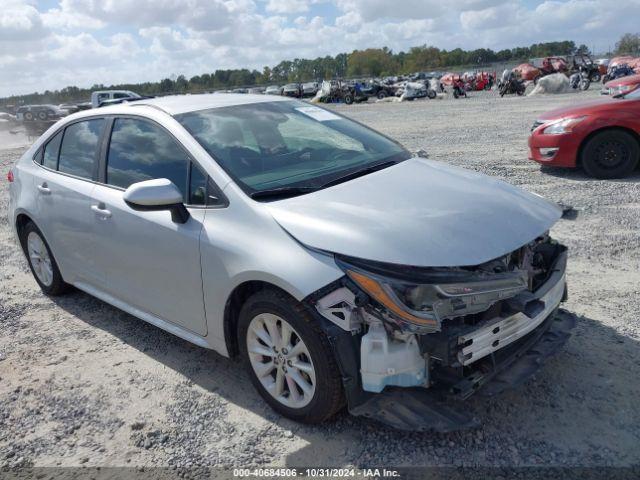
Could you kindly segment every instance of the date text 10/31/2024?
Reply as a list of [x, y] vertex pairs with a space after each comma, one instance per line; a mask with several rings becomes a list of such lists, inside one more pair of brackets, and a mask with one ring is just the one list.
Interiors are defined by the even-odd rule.
[[233, 470], [233, 476], [236, 477], [291, 478], [300, 476], [306, 478], [389, 478], [400, 477], [400, 473], [396, 470], [383, 468], [366, 468], [362, 469], [348, 468], [269, 468], [247, 469], [239, 468]]

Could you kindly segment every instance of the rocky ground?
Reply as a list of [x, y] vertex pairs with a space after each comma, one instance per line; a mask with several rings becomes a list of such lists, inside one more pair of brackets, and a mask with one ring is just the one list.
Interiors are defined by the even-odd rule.
[[[0, 216], [0, 466], [225, 466], [458, 465], [506, 466], [541, 465], [622, 466], [640, 463], [640, 411], [638, 407], [640, 368], [640, 173], [624, 180], [602, 181], [589, 179], [580, 171], [544, 170], [527, 160], [526, 141], [530, 126], [540, 112], [598, 95], [593, 91], [552, 96], [499, 98], [493, 93], [472, 94], [472, 98], [340, 106], [334, 108], [401, 141], [410, 149], [425, 149], [432, 158], [496, 176], [578, 210], [577, 219], [560, 221], [551, 233], [571, 248], [569, 271], [570, 297], [565, 307], [579, 315], [579, 324], [564, 351], [550, 360], [542, 371], [523, 387], [494, 399], [472, 399], [468, 405], [483, 425], [479, 429], [451, 434], [400, 433], [345, 414], [322, 426], [303, 426], [279, 417], [261, 401], [238, 362], [191, 345], [81, 292], [54, 299], [43, 296], [32, 278], [21, 252], [13, 243], [5, 215]], [[2, 176], [24, 148], [3, 149], [0, 153]], [[7, 181], [0, 181], [0, 211], [6, 212], [8, 198]]]

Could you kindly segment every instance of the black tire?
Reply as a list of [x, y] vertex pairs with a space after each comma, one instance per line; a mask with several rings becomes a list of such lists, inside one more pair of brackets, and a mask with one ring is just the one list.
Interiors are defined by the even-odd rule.
[[535, 86], [536, 85], [537, 85], [538, 82], [541, 77], [541, 75], [536, 76], [533, 80]]
[[427, 91], [427, 95], [429, 99], [435, 99], [437, 95], [435, 91], [430, 89]]
[[586, 173], [590, 176], [601, 179], [621, 178], [631, 173], [638, 164], [640, 156], [640, 145], [634, 136], [622, 130], [606, 130], [598, 133], [588, 140], [581, 152], [581, 163]]
[[381, 91], [377, 93], [377, 98], [381, 100], [387, 97], [387, 96], [386, 92], [382, 91]]
[[591, 82], [597, 83], [601, 80], [601, 76], [599, 72], [595, 72], [591, 74], [590, 79]]
[[46, 112], [44, 111], [39, 111], [37, 114], [38, 119], [42, 121], [46, 121], [48, 117]]
[[582, 78], [579, 83], [579, 88], [581, 91], [585, 91], [589, 89], [591, 81], [587, 78]]
[[344, 100], [345, 104], [349, 105], [353, 104], [354, 100], [353, 96], [351, 94], [347, 94], [344, 96]]
[[457, 89], [454, 89], [453, 94], [454, 98], [457, 98], [455, 99], [459, 98], [459, 94]]
[[[62, 295], [70, 290], [71, 286], [64, 281], [61, 274], [54, 256], [46, 240], [41, 232], [33, 222], [29, 222], [20, 230], [20, 240], [26, 257], [33, 276], [41, 289], [46, 295], [53, 296]], [[46, 249], [51, 260], [53, 275], [52, 281], [50, 285], [46, 285], [38, 278], [28, 252], [27, 243], [27, 239], [30, 233], [34, 233], [38, 235], [42, 241]]]
[[24, 119], [27, 121], [32, 121], [34, 120], [34, 116], [32, 112], [25, 112], [24, 115]]
[[[328, 420], [344, 407], [345, 401], [340, 373], [329, 342], [318, 323], [301, 304], [281, 291], [273, 290], [262, 290], [251, 296], [241, 308], [238, 324], [238, 343], [241, 356], [253, 384], [265, 401], [276, 411], [286, 417], [299, 422], [316, 424]], [[251, 365], [247, 349], [247, 337], [250, 321], [261, 313], [271, 313], [285, 320], [293, 327], [308, 348], [315, 370], [316, 382], [315, 391], [310, 403], [303, 407], [295, 409], [281, 403], [268, 392], [258, 378]]]

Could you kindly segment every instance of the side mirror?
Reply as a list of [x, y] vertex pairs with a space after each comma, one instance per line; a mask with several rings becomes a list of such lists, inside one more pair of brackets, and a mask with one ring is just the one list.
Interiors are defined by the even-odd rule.
[[176, 186], [168, 179], [162, 178], [135, 183], [129, 186], [123, 195], [123, 199], [128, 206], [134, 210], [139, 211], [158, 211], [167, 210], [171, 212], [171, 217], [173, 222], [183, 224], [191, 217], [183, 202], [183, 198], [181, 193]]

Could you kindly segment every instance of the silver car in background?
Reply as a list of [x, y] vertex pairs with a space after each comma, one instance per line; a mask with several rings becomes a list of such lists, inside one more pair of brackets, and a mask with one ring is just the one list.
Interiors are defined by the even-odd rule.
[[295, 100], [270, 96], [225, 94], [164, 97], [76, 113], [54, 124], [10, 170], [9, 219], [40, 288], [48, 295], [60, 295], [73, 286], [195, 344], [228, 356], [241, 355], [257, 390], [277, 412], [301, 422], [322, 422], [346, 406], [352, 414], [366, 416], [402, 429], [454, 430], [474, 423], [464, 409], [454, 404], [479, 390], [493, 394], [522, 382], [566, 340], [574, 318], [557, 308], [565, 296], [566, 248], [549, 238], [548, 231], [562, 214], [557, 206], [496, 179], [413, 156], [395, 141], [330, 111]]

